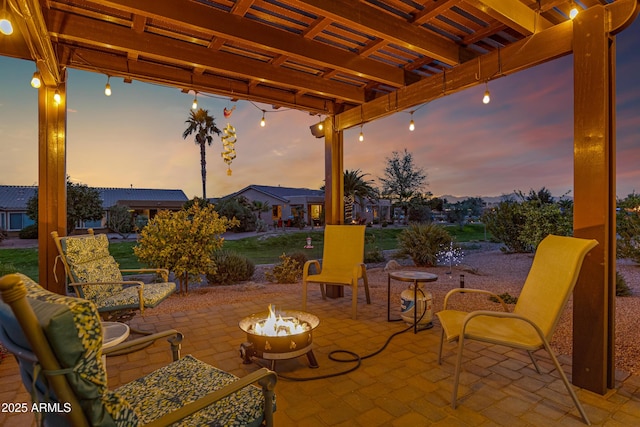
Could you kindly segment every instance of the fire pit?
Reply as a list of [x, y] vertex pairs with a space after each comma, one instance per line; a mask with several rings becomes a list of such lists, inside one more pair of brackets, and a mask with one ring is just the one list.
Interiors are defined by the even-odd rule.
[[306, 354], [311, 368], [317, 368], [318, 364], [311, 348], [312, 340], [312, 332], [319, 324], [318, 317], [306, 312], [294, 310], [281, 310], [276, 313], [270, 304], [268, 311], [251, 315], [241, 320], [238, 325], [247, 335], [247, 342], [240, 344], [240, 354], [245, 364], [251, 363], [254, 357], [271, 361], [271, 369], [274, 370], [276, 361], [298, 357]]

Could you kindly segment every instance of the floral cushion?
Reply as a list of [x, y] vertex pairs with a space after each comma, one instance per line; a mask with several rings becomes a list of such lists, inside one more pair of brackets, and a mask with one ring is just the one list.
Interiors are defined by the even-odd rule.
[[[100, 312], [112, 311], [115, 309], [134, 309], [139, 308], [138, 286], [131, 286], [121, 290], [120, 292], [100, 297], [94, 301]], [[152, 283], [144, 285], [143, 294], [144, 307], [149, 308], [153, 308], [170, 295], [176, 290], [176, 285], [172, 282], [164, 283]]]
[[[181, 359], [153, 372], [146, 376], [131, 382], [115, 390], [117, 394], [135, 407], [143, 423], [148, 423], [191, 402], [236, 380], [236, 376], [213, 367], [187, 354]], [[173, 425], [186, 427], [199, 426], [258, 426], [262, 423], [264, 398], [261, 389], [255, 386], [248, 386], [238, 392], [207, 407]]]
[[[108, 390], [105, 368], [102, 362], [102, 326], [95, 305], [89, 300], [68, 297], [53, 293], [41, 287], [26, 276], [19, 274], [27, 290], [27, 298], [62, 368], [71, 368], [65, 375], [81, 404], [83, 410], [91, 425], [100, 426], [130, 426], [138, 424], [138, 416], [130, 404], [115, 393]], [[8, 308], [2, 311], [2, 316], [13, 315]], [[13, 341], [20, 343], [20, 339]], [[26, 349], [31, 350], [27, 344]], [[15, 329], [11, 334], [16, 334]]]
[[[106, 234], [95, 235], [75, 236], [64, 238], [61, 243], [74, 282], [82, 283], [101, 282], [119, 282], [123, 280], [118, 264], [109, 252], [109, 243]], [[102, 299], [122, 290], [123, 284], [110, 284], [108, 285], [95, 285], [82, 287], [80, 291], [81, 297], [95, 301]]]

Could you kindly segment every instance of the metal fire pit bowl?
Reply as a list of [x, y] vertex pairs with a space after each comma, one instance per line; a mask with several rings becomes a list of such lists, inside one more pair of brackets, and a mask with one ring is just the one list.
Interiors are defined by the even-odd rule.
[[275, 313], [284, 319], [291, 318], [298, 319], [300, 323], [305, 323], [310, 327], [305, 332], [282, 336], [272, 336], [258, 335], [254, 333], [256, 324], [265, 320], [269, 315], [268, 311], [250, 315], [239, 322], [239, 327], [247, 334], [247, 342], [240, 344], [240, 355], [246, 365], [252, 362], [252, 358], [256, 357], [262, 359], [271, 361], [271, 369], [275, 371], [275, 361], [280, 360], [295, 358], [306, 354], [311, 368], [317, 368], [318, 364], [311, 348], [312, 340], [312, 331], [320, 324], [317, 316], [306, 312], [294, 310], [280, 310]]

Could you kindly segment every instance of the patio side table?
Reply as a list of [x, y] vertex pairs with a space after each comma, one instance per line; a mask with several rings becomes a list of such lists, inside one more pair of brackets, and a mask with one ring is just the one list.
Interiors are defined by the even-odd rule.
[[[130, 333], [130, 329], [128, 325], [124, 323], [120, 322], [110, 322], [102, 322], [103, 336], [103, 349], [110, 348], [126, 340]], [[106, 371], [106, 357], [103, 353], [102, 360]]]
[[438, 275], [421, 271], [405, 270], [398, 270], [400, 271], [388, 272], [388, 284], [387, 307], [387, 322], [403, 320], [401, 319], [390, 319], [390, 288], [392, 279], [397, 281], [413, 283], [414, 299], [414, 334], [416, 334], [418, 329], [417, 318], [417, 291], [419, 283], [433, 282], [437, 280]]

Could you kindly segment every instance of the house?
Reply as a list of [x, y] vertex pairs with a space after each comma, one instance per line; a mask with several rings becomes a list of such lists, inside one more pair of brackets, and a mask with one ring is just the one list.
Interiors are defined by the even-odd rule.
[[[257, 201], [268, 203], [271, 208], [271, 216], [263, 219], [267, 221], [272, 220], [276, 226], [281, 226], [286, 225], [291, 226], [294, 218], [298, 217], [303, 218], [304, 223], [308, 225], [318, 225], [324, 221], [324, 191], [304, 188], [296, 188], [276, 186], [256, 185], [250, 185], [240, 190], [221, 198], [222, 199], [243, 196], [250, 202]], [[215, 204], [215, 200], [209, 200]]]
[[[97, 229], [106, 228], [109, 207], [119, 205], [127, 206], [131, 209], [134, 216], [143, 215], [150, 219], [161, 209], [178, 210], [189, 200], [182, 190], [123, 188], [104, 188], [94, 187], [100, 194], [105, 215], [100, 221], [87, 221], [82, 224], [77, 224], [79, 229], [93, 228]], [[10, 232], [17, 232], [35, 222], [26, 215], [28, 200], [35, 195], [38, 186], [26, 186], [0, 185], [0, 228]]]

